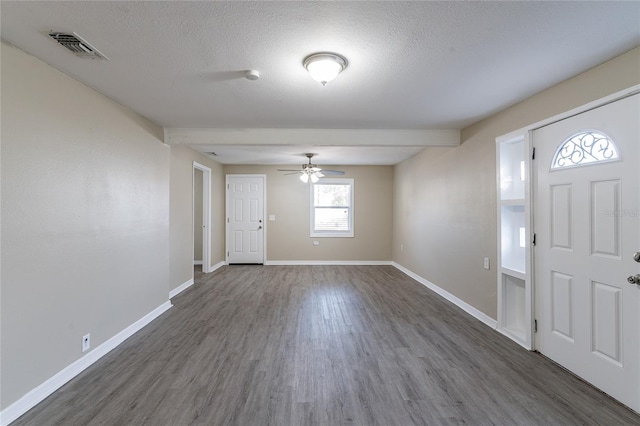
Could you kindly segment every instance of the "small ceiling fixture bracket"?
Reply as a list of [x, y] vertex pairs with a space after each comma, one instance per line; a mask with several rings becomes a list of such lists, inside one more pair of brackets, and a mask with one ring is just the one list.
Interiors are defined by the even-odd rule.
[[245, 78], [249, 80], [254, 81], [258, 80], [260, 78], [260, 74], [259, 71], [255, 70], [249, 70], [245, 71]]

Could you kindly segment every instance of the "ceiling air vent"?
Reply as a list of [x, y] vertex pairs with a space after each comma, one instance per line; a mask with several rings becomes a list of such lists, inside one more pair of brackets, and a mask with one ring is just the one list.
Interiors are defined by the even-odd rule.
[[219, 155], [215, 152], [205, 152], [205, 154], [212, 156], [217, 156]]
[[108, 60], [108, 58], [75, 33], [50, 32], [49, 36], [58, 42], [58, 43], [77, 56], [85, 58], [98, 59], [104, 59]]

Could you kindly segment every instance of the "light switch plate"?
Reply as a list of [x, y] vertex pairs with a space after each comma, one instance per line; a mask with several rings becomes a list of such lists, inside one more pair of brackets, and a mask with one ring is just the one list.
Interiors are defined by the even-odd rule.
[[489, 257], [485, 257], [484, 260], [484, 269], [489, 270], [490, 268], [490, 261]]

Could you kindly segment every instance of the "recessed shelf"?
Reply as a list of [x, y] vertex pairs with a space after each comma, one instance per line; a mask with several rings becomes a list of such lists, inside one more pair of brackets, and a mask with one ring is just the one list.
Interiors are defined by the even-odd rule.
[[523, 271], [514, 270], [509, 268], [503, 267], [500, 268], [500, 272], [504, 275], [508, 275], [519, 279], [525, 280], [526, 278], [526, 273]]
[[501, 266], [517, 271], [521, 271], [525, 274], [527, 236], [525, 220], [525, 207], [520, 205], [507, 205], [501, 207], [501, 216], [500, 220], [501, 226]]
[[525, 280], [508, 275], [503, 274], [502, 278], [503, 282], [503, 294], [504, 306], [503, 327], [515, 336], [522, 340], [526, 339], [525, 328], [525, 319], [526, 315], [525, 308]]
[[524, 139], [518, 139], [516, 140], [499, 144], [500, 168], [499, 173], [500, 195], [500, 200], [520, 199], [524, 199], [525, 195], [526, 168], [524, 158]]
[[508, 206], [524, 206], [525, 204], [525, 200], [523, 199], [511, 199], [509, 200], [501, 200], [500, 203], [501, 205]]

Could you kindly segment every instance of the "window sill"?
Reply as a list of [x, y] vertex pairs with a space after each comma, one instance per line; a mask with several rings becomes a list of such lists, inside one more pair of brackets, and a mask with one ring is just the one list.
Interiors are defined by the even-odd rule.
[[353, 238], [354, 236], [354, 232], [334, 233], [325, 232], [321, 233], [315, 233], [311, 232], [310, 237], [315, 238]]

